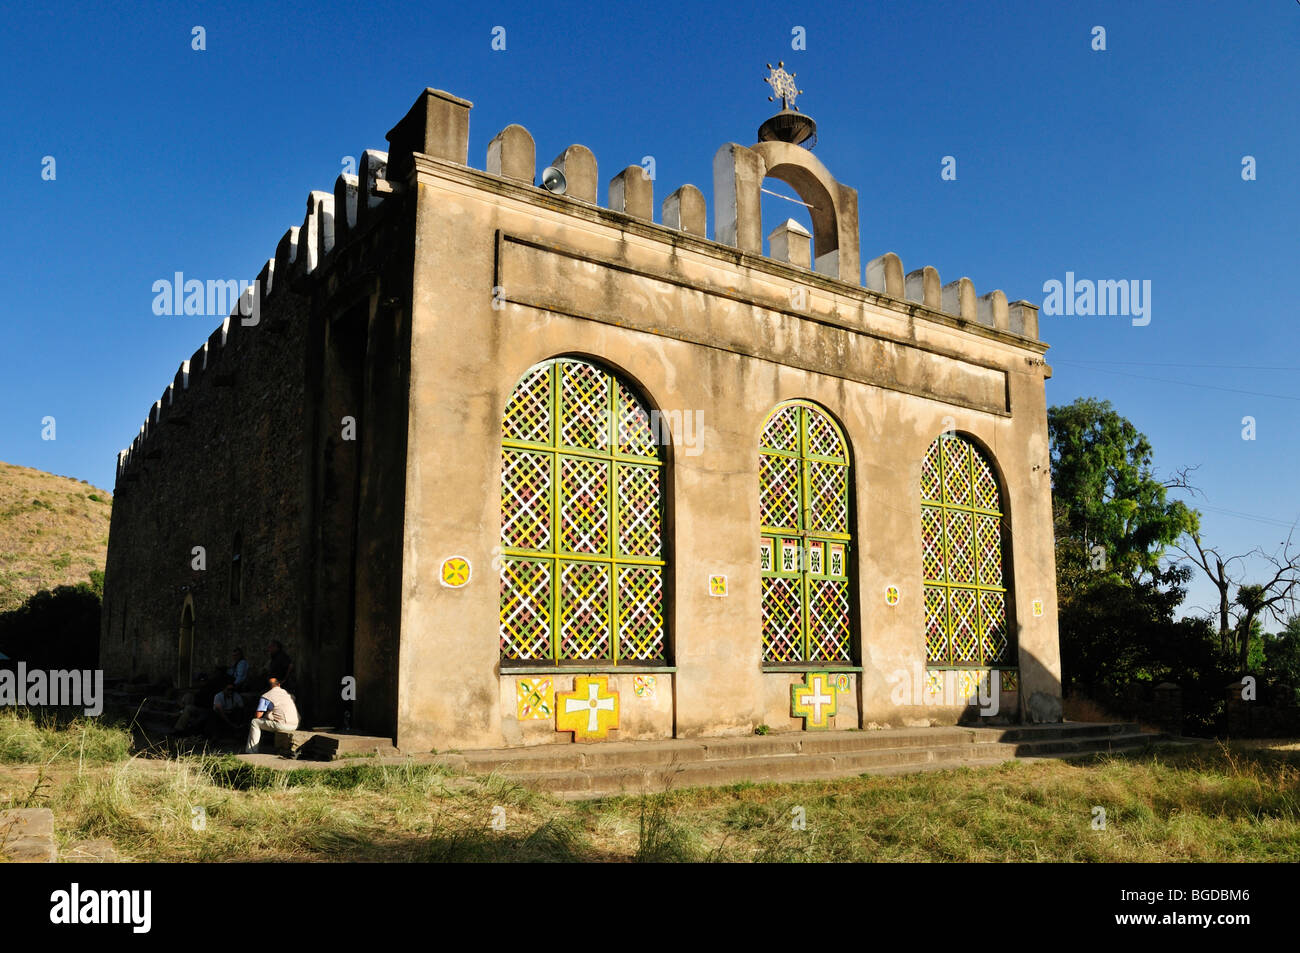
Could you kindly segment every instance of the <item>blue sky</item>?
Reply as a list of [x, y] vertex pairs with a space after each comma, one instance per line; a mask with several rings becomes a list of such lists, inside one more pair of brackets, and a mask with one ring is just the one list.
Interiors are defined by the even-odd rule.
[[[910, 1], [837, 5], [555, 4], [336, 4], [60, 5], [57, 14], [22, 5], [8, 9], [0, 46], [7, 222], [0, 239], [6, 293], [0, 306], [0, 459], [113, 486], [115, 453], [127, 444], [177, 368], [219, 321], [153, 315], [151, 283], [179, 271], [198, 278], [253, 278], [287, 227], [301, 222], [308, 190], [330, 189], [345, 157], [376, 147], [425, 85], [472, 99], [470, 161], [482, 168], [487, 141], [510, 121], [529, 127], [543, 163], [574, 141], [594, 149], [603, 181], [647, 155], [656, 159], [656, 203], [682, 182], [699, 184], [711, 204], [711, 155], [724, 141], [753, 142], [758, 124], [771, 113], [763, 65], [783, 58], [804, 92], [798, 104], [820, 123], [816, 153], [838, 178], [860, 190], [863, 260], [894, 250], [907, 270], [933, 264], [946, 282], [966, 274], [978, 289], [1041, 302], [1050, 278], [1151, 280], [1151, 324], [1135, 328], [1128, 317], [1042, 317], [1054, 377], [1048, 384], [1049, 404], [1089, 395], [1107, 398], [1151, 438], [1161, 470], [1195, 465], [1206, 538], [1232, 552], [1276, 546], [1300, 511], [1294, 492], [1300, 329], [1296, 292], [1300, 257], [1300, 121], [1300, 2], [1276, 0], [1227, 5], [1207, 2], [954, 4]], [[957, 159], [956, 181], [939, 178], [944, 155]], [[1257, 180], [1242, 181], [1242, 156], [1255, 156]], [[771, 200], [764, 213], [786, 216], [799, 207]], [[206, 29], [206, 51], [191, 49], [193, 26]], [[43, 417], [56, 418], [56, 440], [41, 440]], [[805, 27], [807, 50], [791, 49], [793, 27]], [[1106, 51], [1091, 49], [1095, 25], [1106, 28]], [[506, 50], [491, 49], [493, 27], [505, 26]], [[42, 157], [54, 156], [56, 179], [42, 180]], [[1256, 419], [1256, 440], [1242, 440], [1244, 416]], [[1208, 588], [1196, 585], [1190, 603], [1207, 602]]]

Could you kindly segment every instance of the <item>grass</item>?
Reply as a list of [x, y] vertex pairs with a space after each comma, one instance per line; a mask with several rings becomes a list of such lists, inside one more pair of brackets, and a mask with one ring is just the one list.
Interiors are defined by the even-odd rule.
[[[436, 763], [378, 764], [359, 762], [328, 770], [275, 770], [224, 757], [148, 758], [125, 753], [125, 732], [80, 721], [54, 727], [10, 712], [0, 719], [0, 760], [22, 766], [0, 769], [0, 807], [47, 805], [54, 810], [61, 850], [84, 839], [106, 838], [126, 860], [149, 861], [591, 861], [656, 862], [978, 861], [1300, 861], [1300, 744], [1256, 741], [1194, 750], [1168, 749], [1074, 761], [1013, 762], [997, 767], [787, 784], [745, 784], [726, 788], [665, 790], [588, 802], [563, 802], [500, 776], [462, 775]], [[1105, 807], [1106, 829], [1093, 830], [1095, 806]]]
[[73, 761], [93, 763], [118, 762], [129, 758], [132, 739], [128, 730], [96, 719], [76, 718], [62, 718], [54, 714], [32, 715], [26, 712], [0, 708], [0, 764], [43, 764]]
[[86, 565], [102, 570], [105, 564], [112, 498], [111, 494], [74, 479], [0, 462], [0, 613], [15, 609], [34, 593], [60, 585], [73, 585], [86, 580]]

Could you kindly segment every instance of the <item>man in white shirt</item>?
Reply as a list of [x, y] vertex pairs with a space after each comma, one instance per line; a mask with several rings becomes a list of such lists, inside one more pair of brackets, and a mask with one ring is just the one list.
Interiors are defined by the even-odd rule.
[[277, 678], [268, 678], [269, 688], [260, 698], [249, 727], [249, 731], [245, 753], [254, 753], [258, 748], [263, 730], [273, 732], [292, 732], [298, 728], [299, 714], [292, 696], [281, 687]]

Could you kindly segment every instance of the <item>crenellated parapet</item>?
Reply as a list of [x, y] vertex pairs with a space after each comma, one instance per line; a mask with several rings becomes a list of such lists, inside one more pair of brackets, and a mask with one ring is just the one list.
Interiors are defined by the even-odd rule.
[[[919, 316], [943, 319], [951, 326], [988, 329], [1037, 342], [1039, 308], [1027, 301], [1008, 302], [1001, 290], [980, 295], [966, 276], [944, 285], [933, 266], [906, 272], [898, 256], [888, 252], [861, 265], [858, 191], [836, 180], [804, 143], [765, 137], [753, 146], [726, 142], [713, 157], [713, 243], [889, 297]], [[426, 89], [387, 135], [388, 150], [363, 150], [355, 172], [338, 175], [331, 189], [308, 192], [302, 223], [288, 228], [253, 283], [241, 291], [232, 312], [178, 370], [129, 446], [118, 453], [117, 478], [131, 478], [136, 460], [158, 455], [158, 435], [169, 425], [186, 425], [188, 399], [197, 388], [229, 386], [235, 370], [222, 358], [237, 335], [276, 328], [273, 304], [285, 295], [310, 293], [341, 252], [376, 224], [393, 196], [402, 192], [414, 172], [416, 155], [468, 167], [470, 102], [438, 89]], [[537, 144], [523, 125], [509, 124], [488, 142], [483, 173], [548, 196], [552, 208], [598, 206], [599, 178], [596, 156], [585, 145], [570, 144], [549, 163], [564, 176], [565, 188], [559, 195], [538, 184]], [[663, 199], [658, 224], [655, 220], [654, 180], [641, 165], [629, 165], [608, 180], [606, 210], [630, 220], [707, 242], [708, 207], [704, 193], [693, 184], [682, 184]], [[769, 177], [792, 187], [809, 211], [812, 232], [790, 219], [763, 233], [761, 192]]]
[[[813, 233], [790, 221], [780, 224], [767, 235], [767, 257], [891, 297], [961, 321], [1037, 340], [1037, 306], [1023, 300], [1008, 304], [1001, 290], [977, 297], [972, 281], [963, 277], [945, 287], [933, 267], [906, 274], [896, 254], [888, 253], [866, 264], [864, 281], [861, 268], [857, 190], [837, 181], [809, 150], [796, 142], [767, 140], [748, 147], [735, 143], [724, 144], [714, 156], [714, 241], [753, 255], [763, 255], [764, 237], [761, 210], [762, 182], [771, 177], [792, 187], [809, 210]], [[463, 165], [468, 164], [467, 145], [471, 103], [440, 90], [426, 89], [406, 116], [388, 135], [395, 168], [409, 171], [414, 152]], [[536, 141], [525, 127], [512, 123], [489, 141], [485, 165], [486, 173], [537, 187]], [[608, 209], [642, 221], [653, 222], [654, 183], [641, 166], [628, 166], [608, 181]], [[550, 164], [566, 178], [565, 198], [590, 205], [598, 204], [597, 160], [589, 148], [575, 144], [564, 149]], [[689, 183], [673, 191], [663, 202], [660, 223], [663, 227], [706, 238], [707, 205], [702, 191]]]
[[1001, 289], [977, 297], [973, 282], [966, 276], [944, 285], [936, 269], [928, 265], [904, 275], [901, 261], [895, 253], [887, 253], [867, 263], [865, 271], [865, 288], [891, 297], [916, 303], [931, 311], [943, 313], [970, 323], [1036, 340], [1038, 336], [1038, 306], [1023, 300], [1009, 303]]
[[161, 455], [160, 436], [167, 426], [188, 424], [186, 396], [198, 388], [231, 386], [235, 369], [223, 359], [237, 335], [277, 326], [273, 320], [263, 324], [263, 317], [274, 313], [272, 303], [287, 294], [304, 292], [327, 264], [334, 252], [377, 222], [383, 204], [394, 191], [387, 178], [388, 152], [368, 148], [362, 153], [356, 174], [345, 173], [338, 176], [331, 191], [309, 191], [303, 221], [287, 229], [254, 281], [241, 291], [230, 313], [188, 360], [184, 361], [158, 401], [152, 405], [134, 441], [117, 455], [117, 480], [134, 479], [136, 462]]

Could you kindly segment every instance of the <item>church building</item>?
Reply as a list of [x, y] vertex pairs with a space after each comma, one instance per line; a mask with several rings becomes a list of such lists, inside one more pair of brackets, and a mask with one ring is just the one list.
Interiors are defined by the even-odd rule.
[[[288, 648], [307, 725], [350, 725], [414, 751], [939, 724], [978, 719], [1059, 721], [1061, 689], [1043, 353], [1035, 305], [921, 268], [906, 273], [897, 255], [860, 253], [859, 196], [815, 157], [816, 124], [795, 109], [793, 79], [779, 66], [768, 79], [783, 109], [760, 126], [755, 144], [723, 143], [713, 155], [712, 196], [685, 184], [655, 203], [656, 182], [636, 164], [603, 181], [591, 150], [571, 144], [540, 169], [531, 133], [511, 124], [490, 141], [482, 169], [469, 164], [470, 101], [432, 88], [332, 192], [311, 191], [302, 224], [289, 230], [237, 307], [179, 369], [119, 460], [106, 575], [101, 658], [107, 674], [186, 686], [242, 645], [256, 666], [271, 638]], [[812, 223], [762, 221], [763, 190], [794, 192]]]

